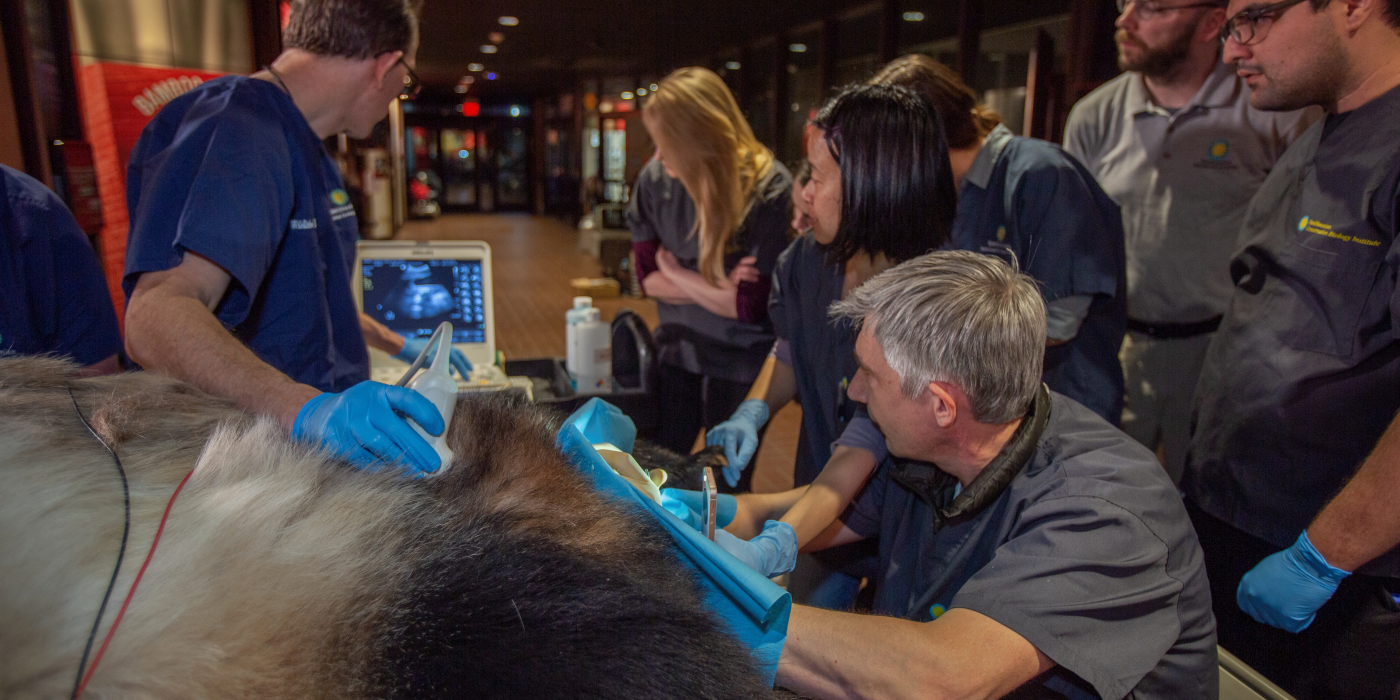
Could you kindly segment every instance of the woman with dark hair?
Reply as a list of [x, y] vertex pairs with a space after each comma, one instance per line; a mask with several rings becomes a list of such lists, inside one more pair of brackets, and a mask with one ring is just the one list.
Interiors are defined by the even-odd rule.
[[[726, 479], [734, 480], [747, 465], [759, 443], [758, 432], [769, 416], [797, 397], [804, 410], [793, 482], [798, 488], [813, 482], [825, 465], [854, 461], [856, 467], [826, 470], [854, 481], [854, 486], [816, 484], [783, 521], [797, 524], [811, 501], [849, 500], [877, 464], [868, 448], [841, 446], [833, 453], [832, 444], [855, 414], [856, 405], [847, 400], [846, 389], [857, 368], [854, 356], [855, 333], [848, 322], [830, 320], [827, 308], [874, 275], [898, 263], [942, 247], [950, 236], [956, 201], [947, 149], [936, 112], [911, 90], [887, 86], [855, 86], [826, 103], [813, 122], [807, 145], [810, 179], [802, 190], [812, 231], [795, 240], [778, 259], [768, 310], [778, 339], [755, 384], [735, 415], [708, 432], [707, 443], [724, 445], [727, 460]], [[827, 574], [833, 570], [849, 569], [876, 551], [868, 543], [822, 551], [821, 562], [801, 561], [788, 586], [795, 599], [826, 607], [845, 607], [859, 588], [859, 576]], [[800, 489], [770, 498], [743, 499], [742, 503], [780, 514], [804, 494]], [[798, 542], [812, 540], [819, 532], [798, 531]]]
[[[938, 113], [947, 134], [952, 174], [959, 191], [950, 247], [1001, 256], [1039, 282], [1047, 307], [1047, 346], [1043, 378], [1048, 387], [1081, 403], [1117, 426], [1123, 407], [1123, 375], [1118, 356], [1127, 322], [1125, 243], [1119, 209], [1080, 163], [1054, 143], [1013, 135], [997, 114], [977, 102], [975, 93], [949, 68], [926, 56], [914, 54], [898, 58], [877, 72], [870, 84], [906, 86], [928, 101]], [[855, 430], [874, 430], [866, 421]]]

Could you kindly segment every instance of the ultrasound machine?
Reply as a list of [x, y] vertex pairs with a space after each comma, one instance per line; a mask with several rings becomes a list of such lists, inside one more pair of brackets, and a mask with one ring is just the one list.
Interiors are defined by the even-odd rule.
[[[428, 338], [442, 321], [449, 321], [453, 328], [452, 346], [464, 353], [473, 365], [472, 377], [458, 379], [459, 391], [488, 391], [520, 386], [528, 391], [529, 380], [510, 380], [496, 363], [490, 245], [479, 241], [360, 241], [357, 246], [356, 268], [360, 282], [354, 287], [360, 310], [405, 338]], [[371, 347], [371, 380], [392, 384], [398, 381], [409, 365]]]

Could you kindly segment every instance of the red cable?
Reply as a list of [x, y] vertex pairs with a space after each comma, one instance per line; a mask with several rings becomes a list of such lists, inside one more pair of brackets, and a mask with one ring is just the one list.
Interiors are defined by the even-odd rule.
[[82, 680], [74, 696], [75, 699], [81, 696], [96, 669], [115, 633], [153, 556], [176, 498], [193, 473], [193, 469], [182, 480], [173, 492], [167, 505], [147, 555], [134, 580], [129, 591], [104, 640]]

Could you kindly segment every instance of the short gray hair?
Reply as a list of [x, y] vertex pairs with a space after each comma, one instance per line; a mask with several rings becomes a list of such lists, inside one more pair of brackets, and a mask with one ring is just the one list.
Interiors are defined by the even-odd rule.
[[830, 308], [831, 317], [874, 323], [873, 333], [888, 363], [900, 377], [903, 394], [916, 399], [932, 380], [958, 385], [969, 398], [974, 421], [1001, 425], [1023, 416], [1040, 385], [1046, 340], [1045, 306], [1035, 281], [998, 258], [966, 251], [944, 251], [919, 256], [873, 277]]

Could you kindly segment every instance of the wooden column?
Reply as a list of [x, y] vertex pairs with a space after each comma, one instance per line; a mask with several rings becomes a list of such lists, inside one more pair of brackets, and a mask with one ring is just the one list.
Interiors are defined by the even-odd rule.
[[899, 55], [899, 33], [902, 21], [902, 5], [900, 0], [882, 0], [879, 11], [879, 29], [878, 58], [881, 66], [891, 61]]
[[980, 50], [980, 35], [982, 28], [982, 8], [983, 0], [959, 0], [958, 33], [959, 41], [956, 68], [965, 83], [975, 88], [975, 80]]
[[28, 31], [27, 13], [24, 0], [0, 0], [0, 29], [3, 33], [6, 56], [24, 167], [27, 174], [51, 186], [50, 164], [46, 145], [49, 140], [45, 134], [34, 88], [32, 65], [32, 47]]
[[281, 53], [281, 21], [278, 0], [248, 0], [249, 30], [252, 51], [253, 71], [270, 63]]

